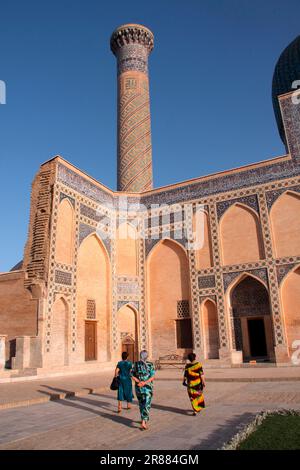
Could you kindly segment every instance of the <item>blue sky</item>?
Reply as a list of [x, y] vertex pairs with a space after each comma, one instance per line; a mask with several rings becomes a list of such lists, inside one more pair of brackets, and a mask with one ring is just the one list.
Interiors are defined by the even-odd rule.
[[0, 207], [2, 218], [0, 237], [0, 271], [8, 270], [22, 258], [28, 227], [30, 192], [30, 184], [41, 163], [58, 154], [113, 189], [116, 187], [116, 61], [109, 48], [109, 36], [115, 27], [128, 22], [143, 23], [155, 33], [155, 47], [150, 59], [150, 76], [154, 178], [156, 187], [284, 154], [284, 148], [279, 138], [273, 114], [271, 98], [271, 84], [274, 65], [283, 48], [299, 34], [300, 0], [179, 0], [123, 1], [77, 0], [25, 1], [7, 0], [0, 3], [0, 79], [7, 83], [7, 105], [0, 105], [0, 162], [1, 168]]

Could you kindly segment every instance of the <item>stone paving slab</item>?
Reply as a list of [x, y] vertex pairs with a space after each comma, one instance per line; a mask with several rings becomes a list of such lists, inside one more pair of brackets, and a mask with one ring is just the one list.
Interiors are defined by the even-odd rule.
[[[144, 432], [139, 431], [139, 413], [136, 401], [131, 410], [124, 410], [121, 415], [117, 414], [116, 393], [110, 391], [65, 399], [34, 406], [3, 410], [0, 413], [1, 422], [0, 433], [0, 450], [9, 449], [27, 450], [52, 449], [140, 450], [187, 449], [218, 449], [259, 413], [262, 409], [293, 408], [300, 409], [299, 395], [300, 389], [300, 382], [281, 382], [277, 384], [260, 382], [254, 383], [222, 383], [208, 382], [205, 392], [206, 409], [197, 416], [193, 416], [185, 388], [175, 380], [159, 380], [155, 382], [153, 405], [151, 410], [150, 429]], [[248, 398], [256, 396], [256, 402]]]
[[[50, 401], [79, 396], [87, 395], [93, 392], [101, 392], [108, 391], [111, 382], [113, 371], [106, 371], [101, 373], [83, 374], [73, 376], [37, 379], [30, 381], [6, 383], [0, 383], [0, 410], [3, 409], [45, 403]], [[206, 369], [205, 374], [208, 382], [261, 382], [300, 381], [300, 367], [275, 368], [265, 368], [211, 369]], [[182, 379], [182, 370], [178, 369], [162, 369], [155, 374], [158, 381], [167, 381], [171, 380], [180, 383]]]

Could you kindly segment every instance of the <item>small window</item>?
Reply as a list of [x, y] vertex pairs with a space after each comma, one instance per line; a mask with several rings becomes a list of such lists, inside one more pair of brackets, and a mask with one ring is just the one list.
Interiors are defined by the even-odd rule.
[[87, 319], [91, 320], [95, 320], [96, 318], [96, 304], [95, 300], [91, 299], [88, 299], [87, 302], [87, 310], [86, 315]]

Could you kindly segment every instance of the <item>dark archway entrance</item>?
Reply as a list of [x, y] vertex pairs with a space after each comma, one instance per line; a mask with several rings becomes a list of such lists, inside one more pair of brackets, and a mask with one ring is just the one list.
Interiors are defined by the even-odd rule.
[[263, 284], [251, 276], [247, 276], [238, 283], [231, 292], [231, 301], [234, 329], [233, 334], [235, 345], [235, 349], [243, 351], [243, 355], [244, 361], [253, 360], [269, 360], [272, 355], [273, 349], [273, 340], [269, 296], [268, 292]]
[[264, 318], [255, 318], [253, 319], [248, 319], [247, 323], [248, 323], [249, 342], [250, 348], [250, 353], [252, 357], [263, 357], [267, 356], [266, 334], [265, 333]]

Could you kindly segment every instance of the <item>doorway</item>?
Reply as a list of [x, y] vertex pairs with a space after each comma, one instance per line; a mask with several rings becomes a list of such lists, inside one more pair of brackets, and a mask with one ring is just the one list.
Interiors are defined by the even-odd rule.
[[97, 358], [97, 331], [96, 333], [97, 322], [93, 321], [86, 321], [85, 324], [85, 360], [88, 361], [96, 360]]
[[135, 345], [134, 341], [130, 338], [126, 337], [122, 342], [122, 352], [127, 352], [129, 361], [133, 362], [136, 360], [135, 351]]
[[255, 318], [253, 319], [248, 319], [248, 332], [249, 338], [250, 352], [252, 357], [267, 357], [267, 351], [266, 338], [264, 320], [263, 318]]

